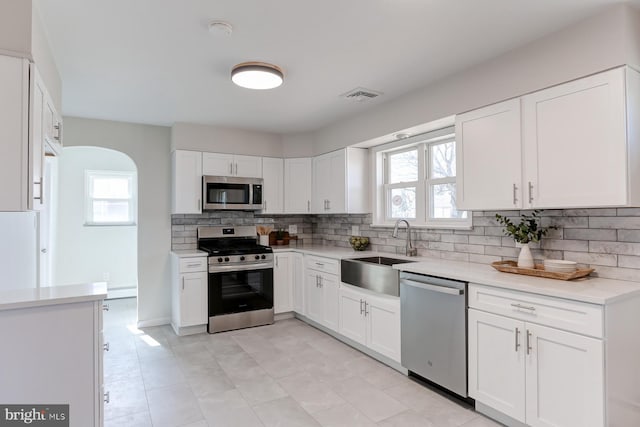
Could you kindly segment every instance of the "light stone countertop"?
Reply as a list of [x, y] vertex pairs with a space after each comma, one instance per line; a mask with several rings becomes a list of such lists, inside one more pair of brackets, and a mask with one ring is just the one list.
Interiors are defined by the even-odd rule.
[[201, 257], [205, 257], [209, 254], [207, 252], [196, 249], [187, 250], [174, 250], [170, 252], [180, 258]]
[[73, 303], [104, 300], [107, 295], [107, 284], [103, 282], [82, 284], [22, 289], [0, 291], [0, 311], [5, 310], [28, 308]]
[[274, 253], [289, 252], [297, 252], [336, 259], [373, 256], [382, 256], [403, 259], [409, 259], [417, 262], [397, 264], [392, 268], [404, 271], [464, 281], [478, 284], [560, 298], [601, 305], [610, 304], [618, 300], [640, 295], [640, 282], [625, 281], [592, 277], [568, 281], [550, 279], [500, 272], [489, 265], [476, 263], [453, 261], [424, 257], [407, 257], [402, 255], [371, 251], [361, 251], [357, 252], [349, 248], [318, 245], [297, 247], [273, 247]]

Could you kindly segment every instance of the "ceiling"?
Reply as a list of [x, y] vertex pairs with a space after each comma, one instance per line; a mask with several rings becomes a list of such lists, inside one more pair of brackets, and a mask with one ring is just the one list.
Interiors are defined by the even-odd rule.
[[[172, 126], [176, 122], [191, 122], [279, 133], [305, 132], [318, 129], [422, 87], [444, 76], [469, 67], [594, 14], [618, 0], [323, 0], [36, 0], [63, 81], [63, 115]], [[245, 61], [261, 61], [277, 64], [285, 70], [285, 84], [279, 88], [267, 91], [252, 91], [235, 86], [229, 81], [232, 65]], [[384, 93], [377, 98], [363, 103], [344, 100], [340, 95], [359, 86]], [[231, 37], [209, 33], [208, 25], [211, 20], [224, 20], [234, 25]]]

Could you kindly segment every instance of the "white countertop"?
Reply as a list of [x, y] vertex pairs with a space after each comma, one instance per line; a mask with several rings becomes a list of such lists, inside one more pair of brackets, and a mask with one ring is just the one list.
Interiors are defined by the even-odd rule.
[[207, 252], [196, 249], [192, 249], [188, 250], [175, 250], [171, 251], [171, 253], [180, 258], [201, 257], [205, 257], [209, 254]]
[[103, 281], [94, 283], [35, 288], [0, 291], [0, 310], [5, 310], [26, 308], [42, 306], [93, 301], [104, 300], [107, 295], [107, 284]]
[[274, 253], [292, 251], [338, 259], [373, 256], [382, 256], [417, 261], [412, 263], [395, 264], [393, 268], [404, 271], [453, 279], [479, 284], [561, 298], [602, 305], [611, 303], [617, 300], [640, 294], [640, 282], [623, 281], [593, 277], [568, 281], [550, 279], [500, 272], [489, 265], [465, 262], [450, 261], [424, 257], [410, 257], [394, 254], [370, 251], [361, 251], [357, 252], [349, 248], [318, 245], [297, 247], [272, 247]]

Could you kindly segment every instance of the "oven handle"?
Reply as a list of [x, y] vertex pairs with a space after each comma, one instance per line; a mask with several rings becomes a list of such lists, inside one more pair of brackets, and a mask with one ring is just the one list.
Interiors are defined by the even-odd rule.
[[250, 270], [273, 269], [273, 262], [267, 263], [262, 263], [243, 265], [209, 265], [209, 273], [219, 273], [233, 271], [246, 271]]

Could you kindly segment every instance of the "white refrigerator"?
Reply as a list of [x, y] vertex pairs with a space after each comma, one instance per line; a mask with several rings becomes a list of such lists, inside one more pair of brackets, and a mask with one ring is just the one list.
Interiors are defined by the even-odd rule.
[[0, 212], [0, 290], [32, 288], [37, 287], [38, 277], [39, 239], [38, 232], [38, 214], [34, 212]]

